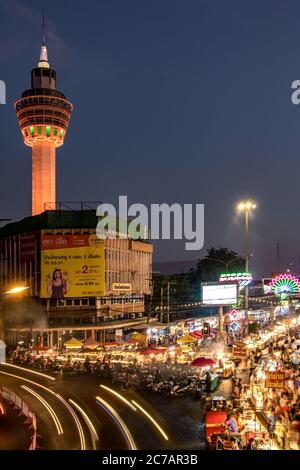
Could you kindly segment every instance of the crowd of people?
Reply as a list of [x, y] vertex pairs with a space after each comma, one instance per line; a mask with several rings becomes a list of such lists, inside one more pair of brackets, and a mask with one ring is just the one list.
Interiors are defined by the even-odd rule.
[[199, 372], [185, 364], [171, 363], [167, 361], [163, 363], [154, 363], [150, 362], [142, 363], [135, 361], [125, 364], [114, 360], [110, 354], [104, 354], [101, 359], [91, 360], [87, 357], [83, 360], [72, 359], [71, 354], [66, 358], [53, 358], [46, 355], [35, 355], [30, 351], [18, 346], [15, 350], [11, 351], [11, 363], [35, 369], [41, 372], [48, 373], [59, 376], [75, 376], [86, 375], [105, 378], [109, 379], [113, 383], [118, 383], [123, 386], [162, 392], [169, 391], [174, 388], [179, 390], [188, 391], [198, 391], [199, 388], [203, 389], [203, 393], [207, 390], [208, 378], [209, 374], [203, 375], [203, 381], [199, 376]]

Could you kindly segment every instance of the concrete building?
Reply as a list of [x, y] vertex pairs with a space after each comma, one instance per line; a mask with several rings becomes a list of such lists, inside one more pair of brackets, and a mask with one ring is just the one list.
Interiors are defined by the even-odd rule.
[[114, 338], [116, 329], [130, 328], [146, 322], [145, 305], [145, 297], [151, 293], [152, 257], [153, 247], [149, 242], [133, 240], [124, 233], [119, 231], [115, 239], [108, 238], [104, 241], [105, 261], [105, 290], [101, 296], [66, 297], [59, 299], [42, 297], [43, 255], [41, 240], [44, 236], [52, 236], [60, 238], [85, 235], [95, 236], [98, 219], [94, 210], [70, 211], [46, 211], [39, 215], [26, 218], [19, 222], [11, 223], [0, 229], [0, 289], [3, 293], [11, 286], [23, 284], [29, 288], [21, 294], [2, 296], [2, 309], [5, 313], [6, 339], [8, 343], [16, 343], [17, 339], [44, 335], [44, 344], [58, 344], [59, 335], [70, 331], [83, 339], [91, 335], [97, 339]]

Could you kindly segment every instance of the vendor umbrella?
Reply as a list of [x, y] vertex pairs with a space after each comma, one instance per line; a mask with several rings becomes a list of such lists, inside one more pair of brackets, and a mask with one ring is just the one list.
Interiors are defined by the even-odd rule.
[[75, 338], [71, 338], [70, 340], [65, 342], [64, 345], [67, 349], [81, 349], [82, 347], [82, 341], [80, 341]]
[[197, 338], [190, 336], [192, 335], [186, 334], [185, 335], [178, 339], [177, 342], [180, 343], [193, 343], [197, 341]]
[[216, 364], [214, 360], [210, 358], [200, 357], [198, 357], [192, 361], [191, 366], [198, 367], [206, 367], [213, 366]]
[[195, 331], [189, 333], [189, 335], [197, 339], [202, 339], [203, 337], [203, 333], [202, 335], [201, 331], [197, 330], [193, 330]]

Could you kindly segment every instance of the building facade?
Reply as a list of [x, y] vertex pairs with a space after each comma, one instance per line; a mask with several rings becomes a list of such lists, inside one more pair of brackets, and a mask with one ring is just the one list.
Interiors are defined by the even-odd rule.
[[145, 297], [151, 293], [152, 257], [153, 247], [149, 242], [133, 240], [124, 233], [118, 232], [115, 238], [104, 239], [104, 274], [105, 284], [103, 295], [97, 296], [90, 295], [59, 298], [43, 298], [42, 292], [43, 272], [43, 254], [41, 241], [43, 237], [58, 237], [62, 239], [73, 236], [96, 236], [97, 217], [94, 210], [76, 211], [46, 211], [36, 216], [29, 217], [19, 222], [8, 224], [0, 230], [0, 290], [5, 293], [11, 286], [24, 285], [29, 288], [18, 296], [4, 296], [6, 314], [6, 340], [10, 343], [14, 343], [20, 335], [33, 334], [33, 336], [46, 334], [45, 344], [57, 344], [59, 334], [66, 331], [79, 332], [79, 337], [93, 336], [102, 340], [106, 337], [112, 337], [116, 329], [129, 328], [146, 321], [145, 304]]

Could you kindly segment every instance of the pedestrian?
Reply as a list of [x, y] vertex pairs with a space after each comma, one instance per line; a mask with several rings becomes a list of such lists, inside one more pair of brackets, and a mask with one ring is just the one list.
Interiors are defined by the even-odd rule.
[[247, 452], [248, 451], [251, 450], [255, 450], [254, 438], [252, 438], [254, 437], [250, 438], [246, 447]]
[[208, 371], [206, 373], [205, 383], [206, 393], [209, 394], [210, 394], [211, 390], [211, 377]]

